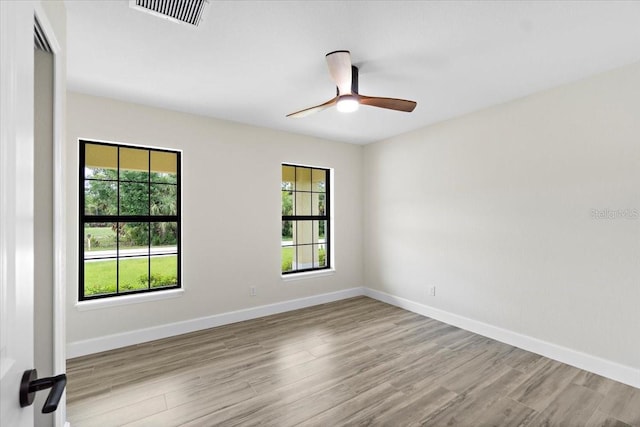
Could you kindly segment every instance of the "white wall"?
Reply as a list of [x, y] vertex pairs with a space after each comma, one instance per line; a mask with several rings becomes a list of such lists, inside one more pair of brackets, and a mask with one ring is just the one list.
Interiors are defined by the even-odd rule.
[[[364, 147], [364, 248], [365, 284], [371, 288], [459, 316], [507, 330], [632, 368], [629, 373], [640, 367], [640, 216], [640, 65], [636, 64], [416, 131]], [[635, 209], [633, 218], [593, 219], [592, 209]], [[436, 285], [436, 296], [429, 296], [427, 288]], [[628, 381], [640, 384], [639, 376]]]
[[[362, 147], [132, 104], [70, 92], [67, 98], [67, 131], [68, 247], [67, 342], [71, 344], [93, 339], [269, 304], [362, 286], [362, 164]], [[85, 311], [77, 310], [78, 232], [78, 138], [83, 138], [162, 147], [183, 150], [183, 250], [183, 277], [184, 295], [173, 299]], [[335, 180], [333, 185], [335, 214], [335, 274], [298, 281], [282, 281], [280, 274], [280, 193], [281, 165], [288, 162], [335, 168]], [[257, 286], [257, 296], [249, 297], [249, 286]]]

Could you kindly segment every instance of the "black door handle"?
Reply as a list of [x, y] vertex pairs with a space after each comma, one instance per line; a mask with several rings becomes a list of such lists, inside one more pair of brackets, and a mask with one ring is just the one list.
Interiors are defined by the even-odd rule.
[[34, 401], [36, 392], [46, 389], [51, 388], [51, 390], [42, 409], [42, 413], [47, 413], [54, 412], [57, 408], [61, 398], [67, 382], [66, 375], [62, 374], [52, 377], [37, 379], [37, 369], [24, 371], [20, 387], [20, 406], [25, 407], [31, 405]]

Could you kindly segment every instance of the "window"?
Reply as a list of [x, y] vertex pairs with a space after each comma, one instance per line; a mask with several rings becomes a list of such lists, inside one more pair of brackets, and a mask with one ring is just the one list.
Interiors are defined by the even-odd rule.
[[329, 170], [325, 169], [283, 164], [281, 189], [282, 203], [282, 231], [281, 235], [282, 267], [282, 274], [326, 269], [330, 268], [330, 208], [329, 204], [330, 194]]
[[180, 152], [174, 151], [89, 141], [80, 141], [80, 237], [79, 300], [86, 300], [181, 287], [180, 244], [180, 202]]

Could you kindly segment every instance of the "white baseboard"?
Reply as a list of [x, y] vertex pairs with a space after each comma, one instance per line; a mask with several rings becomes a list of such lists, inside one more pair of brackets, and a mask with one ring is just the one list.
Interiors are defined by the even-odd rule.
[[86, 340], [69, 343], [67, 347], [67, 357], [72, 358], [142, 343], [154, 340], [224, 325], [294, 310], [363, 295], [481, 335], [603, 376], [640, 389], [640, 370], [568, 348], [485, 323], [376, 290], [362, 287], [357, 287], [340, 291], [291, 300], [164, 325]]
[[73, 358], [146, 342], [219, 326], [257, 318], [326, 303], [363, 295], [364, 289], [359, 287], [328, 293], [245, 309], [184, 321], [95, 338], [87, 340], [72, 342], [67, 345], [67, 358]]
[[549, 358], [614, 380], [640, 389], [640, 370], [604, 359], [508, 330], [458, 315], [380, 291], [364, 287], [364, 295], [378, 300], [469, 331]]

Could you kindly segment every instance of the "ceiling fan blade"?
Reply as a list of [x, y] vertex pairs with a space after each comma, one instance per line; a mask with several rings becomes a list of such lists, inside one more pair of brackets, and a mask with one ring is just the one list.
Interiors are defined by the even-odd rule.
[[326, 58], [330, 74], [337, 86], [340, 95], [351, 94], [352, 76], [351, 59], [349, 51], [335, 51], [327, 54]]
[[313, 113], [321, 111], [332, 106], [337, 103], [338, 97], [336, 97], [322, 104], [292, 113], [289, 114], [285, 117], [299, 118], [304, 117]]
[[412, 112], [418, 104], [414, 101], [393, 98], [375, 97], [371, 97], [360, 95], [359, 100], [360, 104], [366, 105], [399, 111], [408, 112]]

